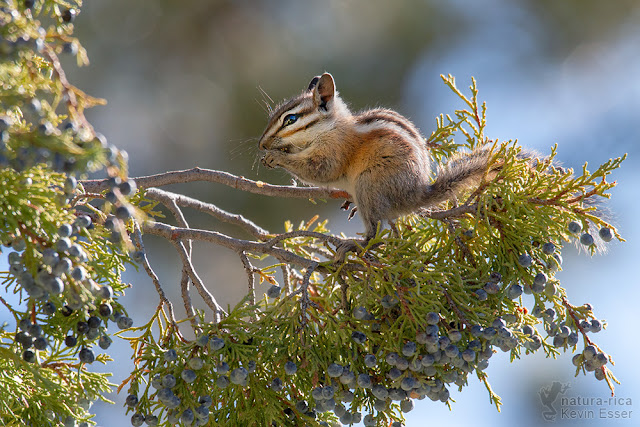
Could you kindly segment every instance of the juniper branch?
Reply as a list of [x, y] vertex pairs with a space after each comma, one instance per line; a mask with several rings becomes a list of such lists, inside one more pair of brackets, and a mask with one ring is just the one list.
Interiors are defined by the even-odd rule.
[[247, 256], [245, 252], [239, 252], [239, 255], [246, 272], [248, 279], [248, 291], [250, 295], [250, 303], [254, 306], [256, 302], [255, 285], [255, 275], [254, 277], [255, 267], [251, 263]]
[[204, 202], [187, 196], [155, 188], [149, 188], [144, 195], [149, 199], [161, 202], [164, 206], [169, 206], [172, 202], [179, 206], [191, 208], [210, 215], [222, 221], [239, 226], [256, 238], [263, 239], [269, 235], [268, 231], [263, 229], [241, 215], [228, 212], [219, 208], [213, 204]]
[[142, 264], [147, 274], [151, 279], [161, 300], [161, 304], [166, 305], [171, 323], [175, 330], [179, 333], [175, 317], [172, 303], [166, 296], [158, 277], [150, 265], [144, 249], [144, 244], [139, 224], [135, 223], [134, 228], [134, 242], [138, 249], [143, 252]]
[[292, 292], [291, 284], [290, 279], [290, 268], [288, 264], [283, 264], [282, 263], [281, 268], [283, 279], [283, 287], [285, 294], [288, 294]]
[[[343, 199], [350, 198], [349, 194], [341, 190], [313, 187], [304, 187], [275, 185], [252, 180], [226, 172], [195, 167], [191, 169], [179, 171], [173, 171], [147, 176], [133, 178], [138, 186], [144, 188], [161, 187], [174, 184], [196, 182], [200, 181], [217, 183], [251, 193], [277, 197], [308, 198]], [[86, 192], [100, 192], [110, 189], [107, 180], [86, 180], [81, 182]]]
[[[215, 231], [187, 228], [175, 227], [161, 223], [152, 221], [147, 221], [142, 228], [144, 232], [160, 236], [172, 242], [187, 239], [201, 241], [205, 241], [223, 246], [236, 252], [247, 252], [271, 255], [283, 262], [300, 267], [306, 268], [316, 261], [308, 259], [281, 248], [275, 247], [267, 242], [258, 242], [233, 238], [224, 234]], [[322, 269], [321, 265], [318, 269]]]
[[195, 310], [194, 310], [189, 290], [189, 284], [190, 280], [189, 275], [187, 269], [183, 266], [181, 274], [181, 279], [180, 283], [181, 295], [187, 316], [191, 323], [193, 328], [197, 327], [197, 322]]
[[188, 275], [198, 292], [205, 302], [213, 312], [214, 318], [214, 322], [216, 323], [220, 321], [220, 316], [226, 313], [222, 307], [217, 302], [214, 296], [207, 290], [195, 269], [192, 262], [191, 257], [181, 240], [172, 240], [171, 242], [178, 252]]
[[[181, 287], [181, 295], [187, 315], [193, 328], [197, 327], [196, 313], [192, 303], [189, 286], [190, 278], [188, 270], [184, 264], [181, 274], [180, 289]], [[158, 197], [174, 216], [178, 224], [182, 227], [189, 228], [188, 223], [181, 210], [174, 199], [169, 197], [162, 198], [158, 193]], [[192, 250], [192, 241], [188, 239], [187, 254], [190, 259]]]

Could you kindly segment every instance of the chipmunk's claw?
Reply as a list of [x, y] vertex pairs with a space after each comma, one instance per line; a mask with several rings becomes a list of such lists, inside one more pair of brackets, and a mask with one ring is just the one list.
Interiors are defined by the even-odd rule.
[[344, 240], [341, 244], [336, 247], [336, 255], [335, 259], [339, 261], [344, 261], [348, 253], [352, 252], [356, 253], [364, 249], [359, 243], [359, 242], [355, 240], [350, 239], [348, 240]]

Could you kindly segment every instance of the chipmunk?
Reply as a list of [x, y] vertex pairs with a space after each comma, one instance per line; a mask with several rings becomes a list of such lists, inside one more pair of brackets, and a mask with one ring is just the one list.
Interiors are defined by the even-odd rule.
[[[339, 95], [332, 74], [326, 73], [313, 78], [305, 92], [282, 103], [271, 112], [268, 124], [259, 141], [259, 148], [266, 151], [261, 163], [270, 168], [281, 167], [307, 184], [343, 190], [352, 196], [365, 227], [365, 243], [376, 235], [379, 223], [384, 220], [391, 222], [401, 216], [415, 212], [422, 208], [430, 208], [454, 197], [464, 190], [478, 184], [487, 171], [490, 155], [489, 148], [480, 148], [470, 153], [454, 155], [445, 165], [439, 165], [434, 179], [429, 149], [421, 133], [411, 121], [393, 110], [378, 108], [352, 113]], [[346, 251], [354, 250], [353, 246]]]

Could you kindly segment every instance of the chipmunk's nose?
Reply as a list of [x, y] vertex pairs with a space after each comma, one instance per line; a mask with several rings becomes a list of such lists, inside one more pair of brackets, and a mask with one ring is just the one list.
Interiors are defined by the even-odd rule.
[[268, 148], [267, 142], [269, 141], [269, 138], [266, 137], [266, 130], [260, 137], [258, 145], [260, 150], [267, 150]]

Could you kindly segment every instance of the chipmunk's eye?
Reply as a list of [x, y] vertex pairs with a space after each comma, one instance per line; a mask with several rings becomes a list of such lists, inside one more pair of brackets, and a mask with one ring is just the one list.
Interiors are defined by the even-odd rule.
[[282, 126], [285, 127], [290, 125], [296, 122], [299, 117], [299, 115], [295, 114], [288, 114], [288, 115], [284, 117], [283, 124]]

